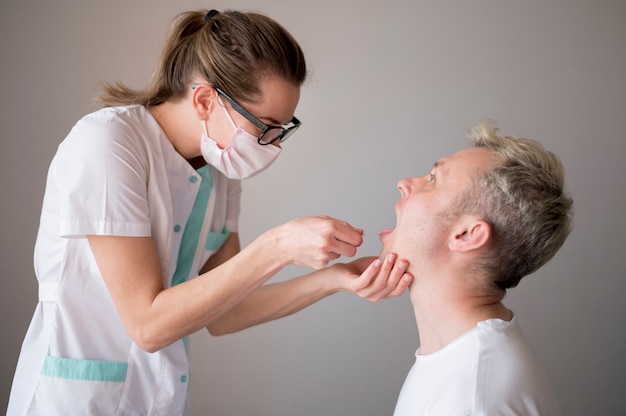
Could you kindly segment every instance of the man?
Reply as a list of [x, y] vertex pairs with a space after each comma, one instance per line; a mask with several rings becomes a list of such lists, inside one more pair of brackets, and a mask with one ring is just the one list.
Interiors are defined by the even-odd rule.
[[551, 259], [564, 242], [572, 227], [572, 200], [564, 191], [563, 167], [558, 157], [533, 140], [497, 136], [498, 127], [490, 120], [477, 126], [470, 133], [472, 147], [437, 161], [428, 175], [399, 181], [401, 200], [396, 203], [397, 223], [395, 229], [381, 231], [382, 255], [393, 252], [409, 261], [409, 271], [415, 276], [409, 288], [420, 340], [415, 363], [405, 380], [393, 415], [559, 415], [560, 410], [547, 378], [522, 333], [514, 315], [502, 302], [507, 289], [516, 286], [521, 278], [535, 271]]

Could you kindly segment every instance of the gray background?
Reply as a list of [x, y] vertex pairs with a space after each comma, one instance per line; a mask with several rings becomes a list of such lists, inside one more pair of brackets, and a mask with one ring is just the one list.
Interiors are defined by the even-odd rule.
[[[500, 122], [502, 133], [537, 138], [563, 158], [576, 207], [575, 230], [553, 261], [508, 294], [507, 305], [514, 310], [552, 380], [566, 415], [625, 415], [625, 268], [624, 263], [626, 151], [626, 4], [622, 1], [430, 1], [288, 0], [178, 1], [3, 0], [0, 6], [1, 103], [2, 149], [0, 153], [1, 234], [0, 345], [0, 410], [6, 403], [20, 346], [37, 300], [37, 287], [31, 260], [48, 165], [59, 143], [80, 116], [97, 108], [92, 99], [99, 91], [97, 81], [118, 79], [142, 88], [151, 74], [169, 21], [179, 11], [206, 7], [247, 9], [265, 12], [285, 25], [304, 47], [311, 73], [296, 114], [304, 126], [285, 146], [283, 155], [269, 171], [244, 183], [241, 241], [245, 244], [267, 229], [299, 216], [326, 213], [372, 231], [395, 225], [393, 203], [400, 197], [395, 185], [400, 178], [428, 173], [432, 161], [466, 146], [465, 130], [488, 116]], [[401, 384], [412, 363], [418, 340], [408, 296], [375, 304], [347, 294], [338, 294], [286, 319], [218, 339], [203, 333], [193, 335], [192, 401], [195, 414], [231, 415], [391, 415]], [[358, 254], [375, 255], [381, 246], [376, 237], [369, 237]], [[282, 271], [274, 280], [291, 278], [304, 270], [293, 267]]]

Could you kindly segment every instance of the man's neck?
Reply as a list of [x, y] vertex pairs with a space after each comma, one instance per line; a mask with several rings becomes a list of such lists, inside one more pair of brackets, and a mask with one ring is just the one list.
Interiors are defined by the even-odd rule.
[[415, 315], [420, 342], [420, 353], [424, 355], [436, 352], [476, 326], [478, 322], [495, 318], [508, 321], [512, 319], [512, 313], [501, 303], [504, 293], [484, 295], [475, 294], [471, 296], [459, 289], [448, 289], [456, 285], [446, 285], [436, 281], [431, 284], [421, 284], [415, 281], [411, 288], [411, 299]]

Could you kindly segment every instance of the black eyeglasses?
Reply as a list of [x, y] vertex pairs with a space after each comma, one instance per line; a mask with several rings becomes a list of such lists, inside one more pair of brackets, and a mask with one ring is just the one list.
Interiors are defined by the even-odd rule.
[[[282, 143], [294, 133], [300, 126], [301, 122], [294, 116], [290, 122], [281, 126], [269, 125], [264, 123], [248, 111], [218, 87], [212, 86], [218, 93], [228, 100], [234, 110], [236, 111], [250, 122], [261, 131], [257, 141], [261, 145], [268, 145], [278, 140]], [[194, 90], [199, 84], [195, 83], [191, 85]]]

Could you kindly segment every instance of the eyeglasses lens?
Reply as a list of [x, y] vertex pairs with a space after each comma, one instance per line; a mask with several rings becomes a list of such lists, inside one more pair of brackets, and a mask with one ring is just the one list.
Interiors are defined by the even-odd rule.
[[272, 143], [274, 141], [278, 138], [280, 137], [281, 141], [284, 140], [284, 137], [281, 137], [283, 133], [284, 129], [282, 128], [269, 128], [263, 135], [260, 140], [261, 143], [266, 144]]

